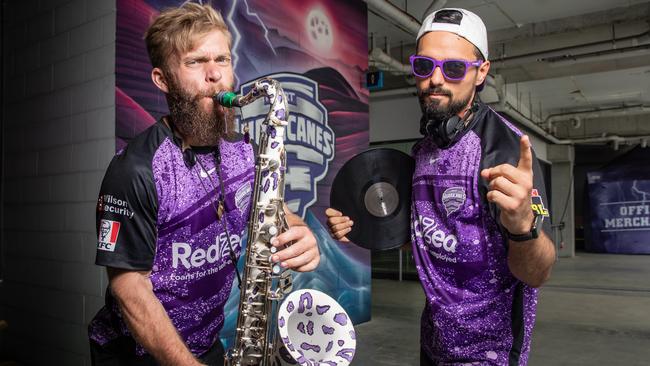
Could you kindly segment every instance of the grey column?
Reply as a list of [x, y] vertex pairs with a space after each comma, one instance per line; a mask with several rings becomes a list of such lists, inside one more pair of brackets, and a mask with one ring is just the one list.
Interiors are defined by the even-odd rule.
[[[575, 158], [574, 147], [567, 145], [548, 145], [547, 152], [547, 158], [552, 163], [551, 174], [551, 189], [552, 193], [551, 214], [551, 222], [554, 229], [554, 241], [558, 250], [558, 257], [573, 257], [575, 254], [575, 224], [574, 201], [573, 171]], [[564, 225], [562, 229], [559, 228], [563, 221]]]

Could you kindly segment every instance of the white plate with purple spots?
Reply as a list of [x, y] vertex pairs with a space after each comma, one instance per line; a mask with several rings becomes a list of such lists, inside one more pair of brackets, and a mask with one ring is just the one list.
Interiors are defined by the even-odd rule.
[[278, 312], [278, 325], [280, 337], [286, 348], [291, 355], [301, 366], [344, 366], [349, 365], [355, 355], [356, 337], [352, 322], [345, 310], [332, 298], [320, 291], [309, 289], [302, 289], [292, 293], [283, 301]]

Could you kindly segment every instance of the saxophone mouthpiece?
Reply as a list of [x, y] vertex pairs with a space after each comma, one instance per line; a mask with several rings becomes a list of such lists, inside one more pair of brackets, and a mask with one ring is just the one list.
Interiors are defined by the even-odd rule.
[[227, 91], [219, 91], [213, 98], [216, 102], [223, 106], [227, 108], [242, 107], [242, 96], [237, 95], [233, 92]]

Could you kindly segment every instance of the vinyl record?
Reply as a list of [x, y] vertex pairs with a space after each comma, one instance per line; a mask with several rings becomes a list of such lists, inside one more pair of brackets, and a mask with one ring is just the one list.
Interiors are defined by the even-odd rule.
[[410, 209], [412, 176], [414, 169], [414, 160], [406, 154], [395, 149], [379, 148], [365, 151], [355, 156], [344, 164], [334, 179], [330, 196], [330, 205], [352, 219], [354, 223], [351, 230], [346, 236], [352, 242], [364, 248], [374, 250], [385, 250], [397, 248], [410, 241]]

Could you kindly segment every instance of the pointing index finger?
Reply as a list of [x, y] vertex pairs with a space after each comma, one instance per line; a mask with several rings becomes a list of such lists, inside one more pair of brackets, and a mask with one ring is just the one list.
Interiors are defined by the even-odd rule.
[[520, 156], [517, 168], [522, 169], [528, 171], [532, 171], [532, 154], [530, 141], [528, 135], [522, 135], [520, 141]]

